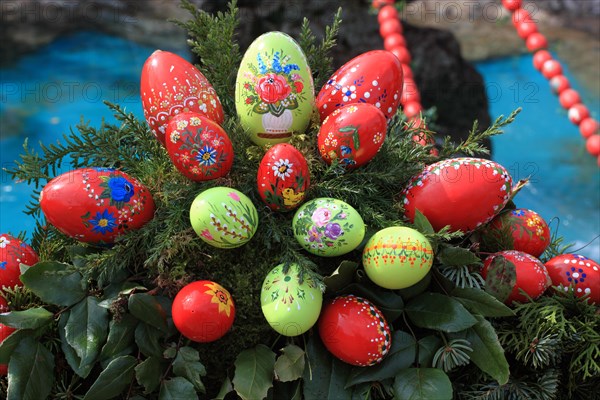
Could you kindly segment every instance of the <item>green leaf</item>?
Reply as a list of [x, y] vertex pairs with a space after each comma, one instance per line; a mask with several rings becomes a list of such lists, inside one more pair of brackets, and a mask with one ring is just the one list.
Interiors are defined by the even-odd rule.
[[120, 395], [130, 384], [134, 374], [134, 369], [138, 361], [133, 357], [128, 355], [119, 357], [110, 362], [106, 368], [101, 372], [97, 379], [85, 395], [83, 400], [106, 400], [114, 398]]
[[94, 365], [93, 361], [83, 364], [82, 364], [81, 359], [77, 354], [74, 348], [67, 342], [66, 336], [65, 327], [70, 316], [70, 311], [66, 311], [61, 316], [59, 320], [58, 332], [61, 343], [61, 348], [69, 365], [78, 376], [85, 378], [89, 375]]
[[305, 399], [323, 399], [350, 400], [352, 395], [352, 390], [344, 388], [351, 370], [351, 366], [333, 357], [325, 348], [317, 335], [312, 335], [308, 340], [305, 351], [307, 358], [307, 364], [304, 371], [303, 382], [303, 393]]
[[512, 310], [488, 293], [482, 290], [474, 288], [461, 288], [455, 287], [450, 294], [464, 306], [473, 314], [479, 314], [485, 317], [501, 317], [514, 316], [515, 314]]
[[351, 261], [346, 261], [341, 262], [339, 266], [330, 276], [324, 277], [323, 281], [327, 287], [331, 292], [336, 292], [340, 290], [347, 285], [353, 282], [355, 272], [358, 266], [358, 263]]
[[388, 322], [391, 323], [400, 316], [401, 316], [404, 310], [404, 302], [401, 296], [393, 291], [381, 288], [369, 281], [359, 283], [354, 283], [345, 287], [341, 293], [344, 294], [353, 294], [357, 296], [363, 297], [374, 303], [383, 314]]
[[8, 383], [7, 400], [31, 400], [46, 399], [50, 394], [54, 381], [54, 356], [46, 347], [31, 337], [27, 337], [22, 339], [14, 350], [8, 365]]
[[425, 235], [430, 234], [434, 234], [435, 232], [431, 224], [425, 216], [417, 209], [415, 209], [415, 213], [413, 225], [414, 225], [415, 229]]
[[153, 356], [162, 358], [163, 348], [160, 343], [164, 335], [161, 331], [154, 327], [144, 323], [139, 323], [135, 330], [135, 342], [143, 354], [148, 357]]
[[100, 352], [101, 347], [105, 342], [107, 338], [109, 321], [108, 320], [108, 311], [98, 305], [99, 300], [91, 295], [86, 298], [72, 308], [68, 319], [65, 326], [65, 336], [67, 341], [73, 348], [78, 356], [81, 360], [81, 365], [86, 365], [95, 361]]
[[160, 304], [154, 296], [144, 293], [137, 293], [129, 296], [128, 308], [132, 315], [142, 321], [163, 331], [166, 331], [167, 327], [166, 320], [166, 314]]
[[424, 337], [418, 341], [418, 362], [420, 367], [428, 367], [432, 365], [432, 361], [437, 350], [441, 346], [442, 342], [441, 338], [436, 335], [430, 335], [425, 337]]
[[36, 329], [49, 324], [53, 319], [53, 314], [42, 307], [38, 307], [36, 308], [32, 308], [22, 311], [13, 311], [6, 313], [0, 314], [0, 323], [18, 329]]
[[459, 302], [448, 296], [437, 293], [426, 292], [412, 299], [406, 306], [407, 315], [414, 324], [420, 327], [448, 332], [457, 332], [475, 325], [477, 321]]
[[33, 331], [28, 329], [20, 329], [13, 332], [0, 343], [0, 364], [8, 364], [11, 356], [14, 350], [18, 345], [20, 341], [27, 337], [33, 337]]
[[403, 289], [395, 290], [395, 292], [401, 296], [405, 302], [413, 298], [427, 290], [431, 282], [432, 276], [432, 271], [430, 270], [425, 276], [425, 277], [418, 282], [411, 286]]
[[504, 354], [504, 350], [499, 342], [497, 334], [491, 324], [481, 316], [475, 315], [479, 323], [467, 330], [466, 338], [471, 344], [473, 351], [470, 355], [471, 361], [483, 371], [489, 375], [501, 385], [507, 384], [509, 376], [509, 365]]
[[78, 245], [71, 246], [67, 246], [67, 252], [74, 266], [78, 268], [83, 268], [87, 266], [87, 262], [84, 258], [88, 255], [98, 253], [99, 251], [97, 248]]
[[449, 246], [445, 246], [438, 254], [438, 260], [443, 264], [449, 266], [459, 266], [477, 264], [481, 264], [481, 260], [472, 252], [465, 248]]
[[300, 347], [290, 344], [282, 349], [282, 354], [278, 357], [274, 367], [275, 374], [275, 378], [282, 382], [286, 382], [293, 381], [302, 377], [305, 366], [305, 352]]
[[51, 304], [65, 306], [70, 306], [76, 303], [85, 297], [86, 293], [83, 277], [79, 271], [73, 270], [73, 267], [67, 264], [57, 262], [47, 261], [36, 264], [35, 268], [28, 269], [20, 278], [24, 285], [45, 302]]
[[354, 367], [345, 386], [347, 388], [364, 382], [381, 381], [385, 379], [393, 377], [400, 371], [411, 366], [415, 361], [417, 347], [413, 336], [405, 332], [399, 330], [392, 333], [392, 344], [389, 354], [384, 358], [382, 362], [376, 365], [368, 367]]
[[396, 375], [393, 386], [395, 398], [405, 400], [450, 400], [454, 397], [451, 383], [447, 375], [441, 369], [433, 368], [410, 368], [402, 371]]
[[162, 374], [164, 373], [164, 369], [160, 359], [155, 357], [149, 357], [135, 367], [135, 374], [138, 384], [144, 387], [146, 394], [154, 391], [159, 386]]
[[185, 378], [192, 383], [197, 391], [203, 393], [207, 392], [201, 380], [201, 376], [206, 376], [206, 370], [203, 364], [199, 361], [200, 359], [198, 351], [190, 347], [184, 347], [180, 348], [172, 365], [174, 375]]
[[134, 344], [134, 335], [138, 320], [129, 314], [122, 314], [120, 321], [110, 320], [108, 337], [106, 342], [102, 348], [99, 359], [101, 361], [108, 360], [116, 356], [128, 354], [132, 351]]
[[259, 344], [256, 347], [242, 351], [235, 360], [235, 374], [233, 380], [233, 385], [235, 390], [240, 397], [245, 400], [257, 400], [264, 399], [267, 395], [268, 390], [273, 386], [273, 380], [275, 359], [276, 355], [266, 345]]
[[234, 390], [233, 387], [232, 383], [229, 377], [226, 377], [217, 395], [214, 400], [224, 400], [226, 396]]
[[161, 400], [188, 400], [199, 399], [194, 388], [193, 384], [184, 378], [180, 377], [176, 377], [172, 379], [167, 380], [162, 383], [158, 399]]
[[505, 302], [511, 293], [516, 283], [516, 269], [514, 264], [502, 256], [495, 256], [488, 267], [485, 282], [485, 291], [487, 292], [500, 301]]

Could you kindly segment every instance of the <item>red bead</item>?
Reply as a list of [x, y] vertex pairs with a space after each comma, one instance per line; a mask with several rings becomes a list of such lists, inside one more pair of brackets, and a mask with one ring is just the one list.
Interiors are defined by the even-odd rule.
[[373, 0], [372, 2], [372, 6], [375, 8], [380, 8], [386, 5], [393, 5], [395, 0]]
[[380, 24], [380, 28], [379, 30], [381, 37], [386, 38], [386, 37], [395, 33], [400, 34], [403, 32], [402, 27], [398, 19], [389, 19], [384, 21]]
[[510, 11], [514, 11], [520, 8], [521, 6], [521, 0], [502, 0], [502, 3], [505, 8]]
[[385, 20], [392, 19], [397, 19], [398, 17], [398, 13], [396, 8], [392, 5], [385, 5], [379, 10], [378, 15], [378, 20], [379, 24], [382, 24]]
[[411, 102], [409, 102], [403, 105], [403, 111], [407, 118], [417, 117], [421, 113], [423, 109], [420, 103], [415, 101]]
[[389, 51], [394, 48], [397, 47], [402, 46], [406, 47], [406, 42], [404, 37], [401, 34], [395, 33], [385, 37], [384, 42], [384, 48]]
[[579, 125], [580, 134], [586, 139], [595, 134], [598, 134], [599, 129], [599, 125], [597, 121], [592, 118], [587, 118], [582, 121]]
[[520, 23], [523, 21], [530, 20], [534, 21], [533, 20], [530, 14], [527, 10], [520, 8], [519, 8], [515, 10], [512, 16], [512, 22], [515, 27]]
[[401, 97], [400, 102], [403, 105], [410, 102], [420, 102], [421, 98], [416, 84], [413, 79], [404, 79], [403, 89]]
[[414, 79], [414, 76], [412, 70], [409, 65], [405, 64], [402, 64], [401, 67], [402, 67], [403, 75], [404, 79]]
[[591, 136], [586, 140], [586, 148], [589, 153], [594, 156], [600, 156], [600, 134], [596, 134]]
[[526, 21], [522, 21], [517, 25], [516, 29], [518, 34], [522, 39], [526, 39], [532, 34], [536, 32], [538, 32], [536, 24], [531, 20], [524, 20]]
[[540, 50], [536, 52], [535, 53], [533, 57], [533, 64], [536, 69], [540, 71], [542, 70], [543, 64], [547, 61], [552, 59], [552, 55], [546, 50]]
[[570, 87], [570, 84], [567, 78], [563, 75], [557, 75], [550, 79], [550, 85], [551, 89], [555, 94], [559, 94]]
[[579, 125], [584, 119], [588, 118], [590, 114], [588, 109], [584, 104], [578, 103], [569, 108], [568, 113], [568, 117], [571, 122], [576, 125]]
[[556, 60], [548, 60], [543, 64], [542, 69], [541, 71], [545, 78], [550, 79], [554, 77], [562, 74], [562, 67], [560, 63]]
[[409, 64], [412, 60], [411, 56], [407, 48], [405, 47], [396, 47], [390, 50], [398, 59], [399, 59], [402, 64]]
[[574, 105], [581, 102], [581, 100], [580, 96], [576, 90], [572, 89], [565, 89], [559, 96], [559, 101], [562, 107], [568, 110], [570, 108]]
[[526, 40], [526, 46], [531, 52], [546, 48], [547, 48], [548, 44], [547, 39], [541, 33], [537, 32], [536, 32], [529, 35]]

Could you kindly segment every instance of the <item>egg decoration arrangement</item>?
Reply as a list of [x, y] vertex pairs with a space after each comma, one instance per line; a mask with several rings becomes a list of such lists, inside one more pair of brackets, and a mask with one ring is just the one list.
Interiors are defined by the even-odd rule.
[[141, 227], [153, 218], [155, 210], [155, 206], [152, 196], [147, 188], [134, 178], [119, 170], [108, 168], [81, 168], [60, 175], [49, 181], [41, 192], [39, 202], [46, 219], [60, 231], [66, 235], [80, 241], [95, 244], [109, 244], [114, 242], [118, 236]]
[[173, 323], [181, 334], [192, 341], [203, 343], [216, 341], [225, 335], [233, 324], [235, 316], [235, 305], [231, 294], [219, 284], [208, 280], [202, 280], [193, 282], [185, 286], [178, 292], [173, 301], [172, 308]]
[[[22, 286], [20, 279], [20, 265], [23, 264], [30, 266], [34, 265], [39, 261], [39, 257], [33, 248], [19, 239], [7, 234], [0, 234], [0, 292], [4, 287], [11, 288], [18, 286]], [[0, 300], [4, 299], [0, 295]]]
[[262, 286], [260, 295], [262, 312], [270, 326], [277, 332], [285, 336], [296, 336], [306, 332], [318, 321], [323, 301], [323, 296], [319, 286], [309, 274], [303, 274], [302, 268], [297, 264], [292, 263], [288, 265], [281, 264], [272, 269], [265, 278]]
[[596, 262], [584, 256], [575, 254], [562, 254], [552, 258], [545, 263], [545, 266], [551, 279], [553, 286], [561, 287], [565, 291], [572, 289], [575, 295], [578, 297], [588, 296], [588, 301], [594, 304], [600, 304], [600, 265]]
[[357, 366], [371, 366], [380, 363], [391, 349], [391, 331], [386, 319], [378, 308], [368, 300], [354, 295], [343, 295], [326, 302], [318, 322], [319, 334], [323, 343], [329, 352], [339, 359], [349, 364]]
[[263, 157], [259, 165], [257, 175], [257, 189], [260, 196], [264, 203], [270, 208], [275, 211], [287, 211], [295, 209], [303, 202], [310, 183], [310, 171], [306, 160], [303, 154], [292, 145], [285, 143], [281, 143], [275, 145], [268, 150]]
[[295, 40], [285, 33], [275, 31], [264, 34], [255, 39], [244, 54], [236, 79], [235, 104], [240, 122], [255, 144], [264, 145], [288, 142], [294, 132], [303, 133], [310, 121], [314, 103], [314, 85], [311, 71], [303, 51]]
[[165, 146], [166, 142], [165, 136], [167, 125], [174, 116], [186, 112], [195, 112], [203, 115], [220, 125], [224, 120], [223, 108], [216, 92], [203, 74], [190, 63], [176, 54], [166, 51], [156, 50], [145, 62], [141, 72], [140, 87], [142, 105], [145, 118], [157, 139]]

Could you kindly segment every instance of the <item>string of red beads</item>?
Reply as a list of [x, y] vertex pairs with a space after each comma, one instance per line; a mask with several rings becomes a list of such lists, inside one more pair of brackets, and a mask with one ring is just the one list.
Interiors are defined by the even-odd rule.
[[599, 167], [600, 165], [600, 144], [599, 123], [591, 117], [588, 108], [584, 105], [578, 92], [571, 88], [568, 80], [563, 74], [563, 70], [559, 61], [555, 60], [547, 50], [548, 44], [547, 39], [539, 32], [535, 21], [527, 10], [522, 7], [522, 0], [502, 0], [503, 6], [512, 13], [512, 22], [518, 34], [525, 42], [527, 48], [533, 55], [533, 65], [548, 80], [552, 90], [558, 96], [561, 106], [567, 110], [569, 120], [578, 127], [581, 135], [586, 141], [586, 149], [592, 156], [597, 157]]

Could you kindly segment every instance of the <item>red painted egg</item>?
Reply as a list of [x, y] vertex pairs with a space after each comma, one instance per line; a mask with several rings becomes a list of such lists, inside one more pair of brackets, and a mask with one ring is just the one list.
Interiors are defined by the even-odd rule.
[[532, 210], [524, 209], [515, 209], [504, 212], [494, 218], [486, 228], [483, 233], [485, 237], [485, 241], [494, 241], [497, 243], [504, 243], [502, 236], [506, 234], [510, 234], [511, 247], [500, 250], [515, 250], [527, 253], [535, 257], [541, 256], [550, 243], [551, 239], [550, 231], [547, 223], [541, 216]]
[[505, 8], [510, 11], [514, 11], [520, 8], [521, 6], [521, 0], [502, 0], [502, 3]]
[[532, 52], [543, 49], [547, 48], [548, 44], [547, 39], [542, 34], [538, 32], [534, 32], [527, 37], [526, 42], [526, 46], [528, 50]]
[[188, 178], [197, 182], [215, 179], [227, 175], [233, 164], [234, 156], [232, 143], [227, 134], [217, 123], [197, 113], [182, 113], [172, 118], [166, 129], [166, 147], [173, 163], [182, 174]]
[[383, 50], [374, 50], [362, 54], [354, 58], [338, 69], [322, 88], [317, 98], [316, 103], [322, 121], [335, 110], [351, 103], [369, 103], [374, 105], [382, 111], [387, 118], [391, 118], [395, 114], [399, 104], [402, 89], [403, 79], [401, 63], [391, 52]]
[[318, 148], [323, 159], [330, 165], [336, 158], [342, 164], [349, 168], [354, 168], [366, 164], [375, 156], [381, 147], [386, 135], [387, 125], [385, 116], [379, 109], [368, 103], [357, 103], [344, 106], [336, 110], [324, 120], [318, 135]]
[[40, 206], [47, 220], [61, 232], [80, 241], [97, 244], [108, 243], [113, 243], [118, 236], [128, 231], [137, 229], [153, 218], [155, 207], [153, 199], [148, 189], [135, 179], [123, 172], [108, 168], [84, 168], [71, 171], [56, 177], [46, 184], [40, 195]]
[[548, 79], [550, 79], [560, 75], [562, 75], [563, 72], [561, 64], [556, 60], [551, 59], [551, 60], [546, 61], [543, 65], [541, 71], [544, 77]]
[[307, 162], [303, 154], [290, 144], [282, 143], [273, 146], [264, 156], [259, 165], [257, 176], [257, 186], [260, 197], [272, 210], [279, 211], [283, 211], [292, 210], [299, 206], [303, 201], [310, 183], [310, 174]]
[[567, 78], [563, 75], [557, 75], [550, 79], [549, 83], [552, 90], [554, 94], [558, 94], [562, 93], [566, 89], [570, 88], [570, 84]]
[[395, 33], [397, 34], [392, 34], [385, 37], [384, 42], [384, 49], [389, 51], [393, 48], [400, 46], [406, 46], [406, 42], [404, 38], [401, 34]]
[[593, 135], [598, 133], [599, 129], [599, 125], [597, 121], [592, 118], [585, 118], [579, 125], [579, 129], [582, 136], [587, 139], [588, 138]]
[[38, 262], [39, 258], [36, 252], [26, 243], [14, 237], [7, 234], [0, 234], [0, 291], [4, 287], [11, 288], [18, 286], [22, 286], [20, 279], [20, 264], [32, 266]]
[[398, 46], [388, 50], [391, 52], [395, 55], [402, 64], [410, 64], [412, 60], [410, 53], [406, 47], [402, 46]]
[[447, 225], [454, 231], [460, 230], [465, 233], [469, 232], [488, 222], [502, 210], [510, 198], [511, 193], [512, 179], [504, 167], [492, 161], [474, 158], [455, 158], [441, 161], [428, 166], [422, 172], [411, 179], [402, 193], [405, 212], [405, 216], [412, 222], [417, 208], [426, 216], [436, 231]]
[[533, 33], [538, 32], [537, 27], [535, 23], [531, 20], [524, 20], [526, 21], [521, 21], [516, 27], [517, 33], [522, 39], [526, 39]]
[[386, 5], [381, 8], [378, 13], [378, 23], [381, 24], [386, 20], [391, 19], [397, 19], [398, 17], [398, 12], [396, 8], [392, 5]]
[[567, 110], [576, 104], [581, 103], [581, 99], [579, 93], [573, 89], [565, 89], [559, 96], [559, 101], [562, 107]]
[[577, 297], [588, 295], [592, 303], [600, 304], [600, 265], [594, 261], [584, 256], [575, 254], [564, 254], [555, 257], [546, 262], [545, 266], [552, 281], [552, 286], [558, 286], [562, 285], [566, 292], [572, 285], [574, 292]]
[[190, 283], [181, 289], [173, 300], [172, 313], [174, 325], [182, 335], [193, 341], [203, 343], [215, 341], [223, 337], [232, 326], [235, 315], [235, 307], [233, 299], [228, 291], [220, 285], [207, 279]]
[[157, 139], [164, 145], [167, 125], [173, 116], [183, 112], [197, 112], [214, 121], [219, 125], [223, 123], [224, 117], [222, 106], [216, 92], [205, 76], [190, 63], [179, 56], [170, 52], [157, 50], [147, 59], [142, 69], [140, 86], [141, 98], [145, 118]]
[[[544, 293], [551, 283], [547, 270], [543, 263], [535, 257], [523, 252], [511, 250], [496, 253], [486, 258], [484, 264], [482, 271], [482, 275], [486, 281], [486, 291], [493, 293], [501, 301], [508, 305], [512, 304], [513, 301], [522, 302], [528, 302], [527, 297], [522, 294], [520, 290], [522, 290], [530, 297], [535, 300]], [[512, 287], [507, 286], [508, 284], [504, 279], [514, 273], [516, 278]], [[507, 260], [510, 264], [505, 263]]]
[[[0, 343], [1, 343], [16, 330], [16, 329], [3, 324], [0, 324]], [[0, 364], [0, 376], [6, 376], [8, 371], [8, 365], [6, 364]]]
[[579, 125], [582, 121], [590, 116], [589, 110], [584, 104], [578, 103], [569, 108], [568, 113], [568, 117], [571, 122], [576, 125]]
[[541, 71], [543, 64], [547, 61], [552, 59], [552, 55], [546, 50], [540, 50], [536, 52], [535, 53], [533, 57], [533, 64], [536, 69], [540, 71]]
[[324, 305], [318, 324], [320, 336], [326, 348], [337, 358], [347, 363], [358, 366], [370, 366], [380, 363], [391, 348], [391, 335], [389, 326], [382, 313], [369, 301], [363, 298], [352, 295], [338, 296]]

